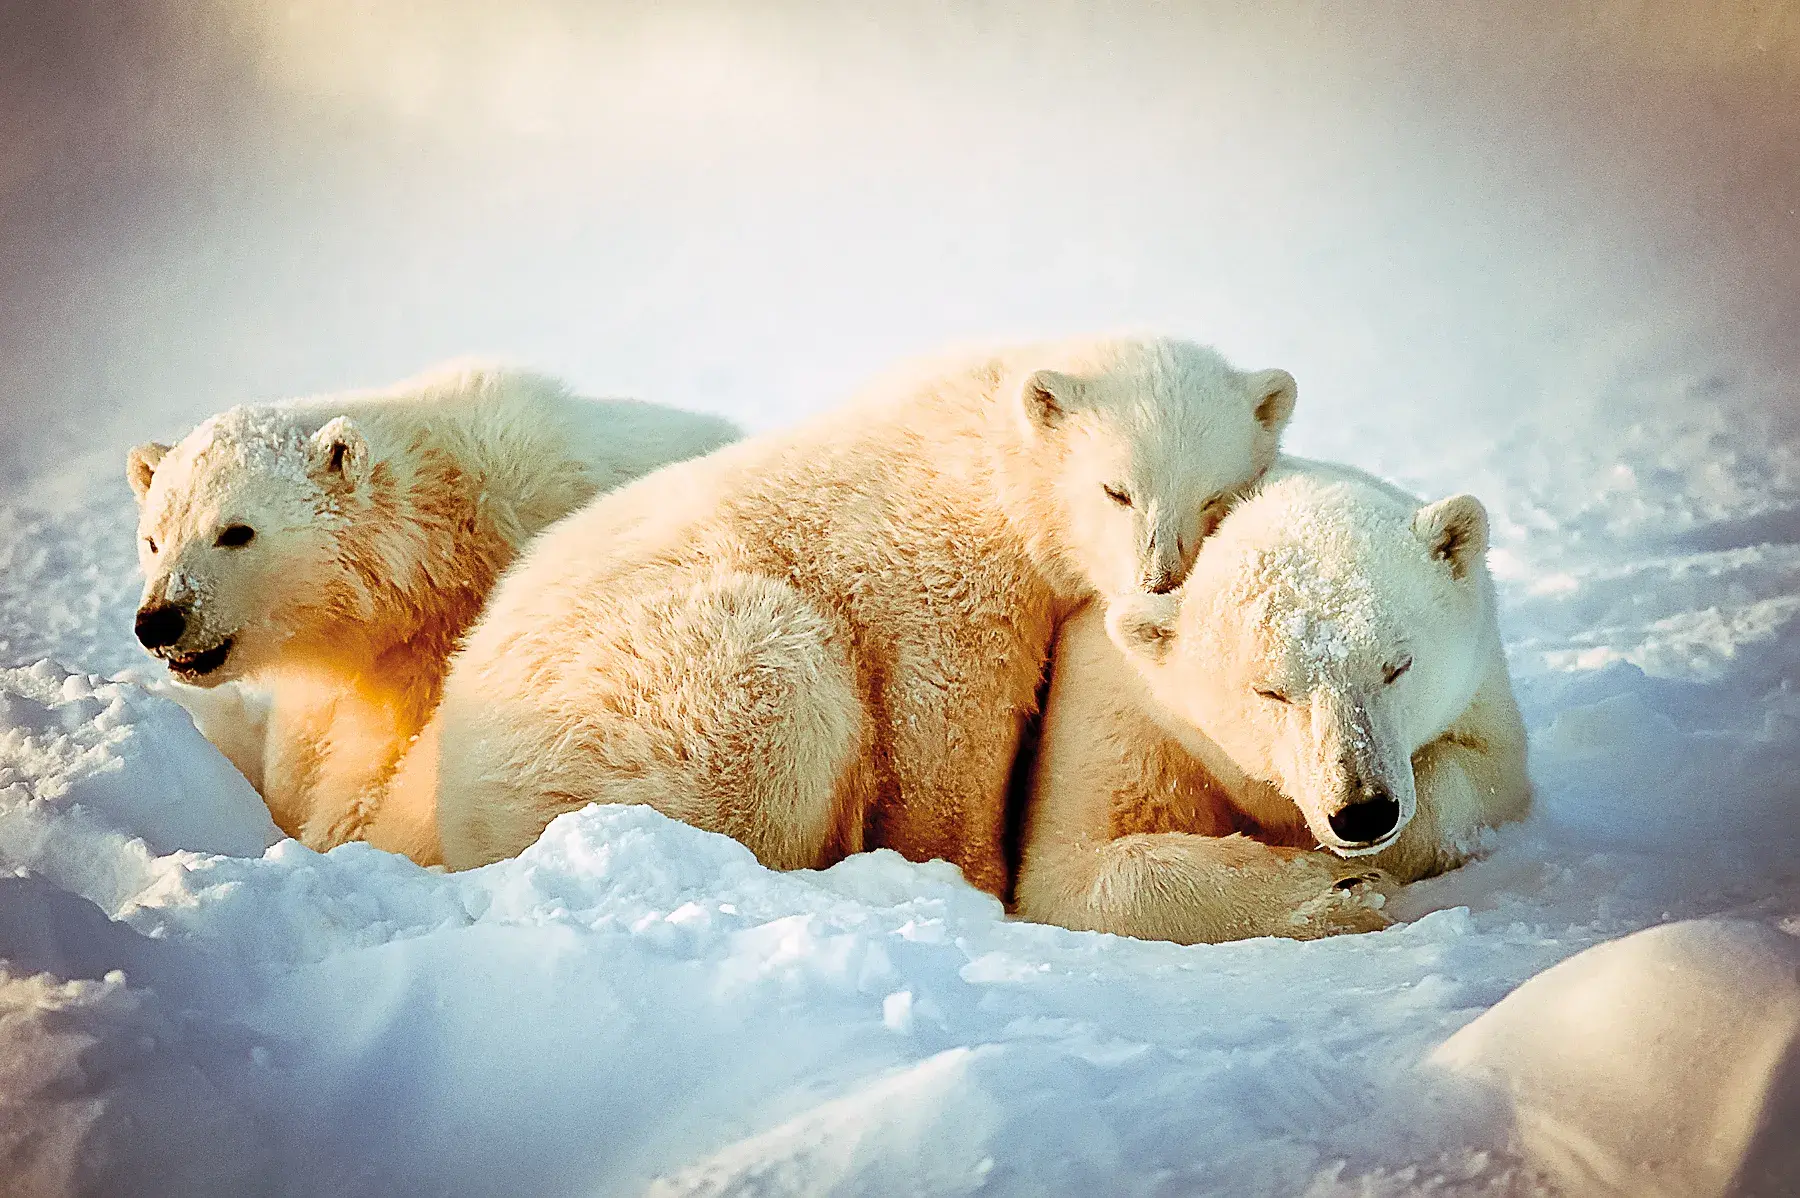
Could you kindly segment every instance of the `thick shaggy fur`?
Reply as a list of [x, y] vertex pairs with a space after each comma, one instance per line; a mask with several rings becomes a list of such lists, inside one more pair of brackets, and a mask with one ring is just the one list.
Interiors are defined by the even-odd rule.
[[[272, 693], [262, 754], [235, 753], [283, 830], [317, 849], [360, 838], [432, 861], [438, 856], [430, 820], [407, 823], [377, 817], [376, 802], [394, 765], [435, 707], [449, 655], [479, 611], [496, 579], [530, 537], [595, 496], [665, 464], [709, 451], [737, 436], [725, 421], [629, 400], [582, 400], [541, 375], [472, 365], [452, 365], [381, 391], [232, 409], [204, 423], [173, 448], [153, 443], [132, 450], [127, 469], [139, 502], [140, 561], [146, 577], [142, 613], [178, 610], [184, 625], [179, 639], [156, 649], [178, 680], [207, 688], [242, 679]], [[192, 702], [205, 728], [229, 705]]]
[[1179, 340], [1114, 340], [1009, 351], [897, 377], [839, 413], [659, 473], [596, 502], [540, 539], [504, 581], [451, 669], [437, 723], [396, 777], [392, 802], [419, 809], [436, 800], [446, 864], [461, 869], [516, 854], [556, 815], [591, 802], [639, 802], [743, 841], [773, 868], [812, 867], [875, 845], [959, 864], [972, 883], [998, 893], [1007, 881], [1001, 850], [1006, 780], [1059, 618], [1093, 594], [1178, 583], [1214, 511], [1271, 463], [1295, 393], [1284, 371], [1241, 375], [1211, 351]]
[[[1306, 938], [1383, 926], [1372, 893], [1459, 865], [1476, 849], [1482, 830], [1524, 816], [1529, 806], [1525, 732], [1508, 680], [1485, 564], [1486, 514], [1470, 496], [1426, 506], [1350, 468], [1284, 458], [1257, 493], [1234, 509], [1205, 546], [1182, 592], [1087, 609], [1061, 630], [1028, 811], [1016, 910], [1027, 919], [1192, 944], [1266, 935]], [[1350, 843], [1333, 828], [1332, 815], [1370, 796], [1391, 796], [1401, 824], [1366, 843]]]

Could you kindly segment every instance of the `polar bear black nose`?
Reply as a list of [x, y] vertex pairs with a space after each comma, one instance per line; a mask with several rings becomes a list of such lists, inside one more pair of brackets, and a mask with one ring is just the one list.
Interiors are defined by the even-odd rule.
[[155, 649], [167, 647], [179, 641], [185, 632], [186, 617], [183, 608], [167, 603], [138, 610], [135, 623], [136, 636], [147, 649]]
[[1375, 797], [1346, 805], [1329, 817], [1328, 822], [1333, 832], [1344, 841], [1353, 844], [1369, 844], [1393, 831], [1399, 820], [1400, 810], [1399, 803], [1386, 793], [1379, 793]]

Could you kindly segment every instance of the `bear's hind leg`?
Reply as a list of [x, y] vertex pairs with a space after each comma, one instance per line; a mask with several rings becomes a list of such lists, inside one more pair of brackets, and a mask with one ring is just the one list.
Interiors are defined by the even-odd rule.
[[445, 862], [458, 869], [517, 854], [558, 814], [595, 802], [647, 804], [676, 819], [737, 838], [773, 869], [826, 865], [846, 821], [837, 810], [841, 781], [863, 749], [863, 703], [842, 630], [785, 581], [728, 570], [644, 596], [556, 646], [556, 667], [503, 695], [476, 685], [467, 697], [447, 691], [439, 756], [438, 813]]
[[658, 680], [645, 689], [643, 714], [657, 729], [645, 747], [655, 758], [678, 764], [663, 784], [679, 787], [672, 815], [741, 840], [768, 866], [779, 869], [823, 867], [832, 852], [858, 846], [836, 844], [846, 823], [860, 827], [861, 814], [838, 811], [848, 798], [844, 784], [865, 745], [865, 706], [844, 630], [786, 582], [733, 571], [715, 576], [673, 601], [659, 613], [657, 650], [646, 663]]
[[369, 804], [374, 814], [364, 831], [364, 839], [376, 848], [405, 855], [424, 867], [443, 863], [443, 854], [437, 831], [436, 778], [441, 721], [435, 716], [413, 739], [393, 771]]

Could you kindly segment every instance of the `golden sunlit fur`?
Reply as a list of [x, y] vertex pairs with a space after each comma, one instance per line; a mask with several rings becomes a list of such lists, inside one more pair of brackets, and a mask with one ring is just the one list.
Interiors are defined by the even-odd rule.
[[391, 806], [438, 812], [446, 864], [462, 869], [518, 853], [559, 813], [593, 802], [646, 802], [677, 818], [740, 838], [772, 867], [813, 867], [875, 845], [959, 864], [972, 883], [999, 893], [1007, 881], [1001, 846], [1006, 781], [1058, 619], [1093, 593], [1178, 581], [1219, 498], [1254, 479], [1272, 460], [1294, 396], [1285, 372], [1240, 375], [1210, 351], [1186, 342], [1114, 340], [1012, 351], [908, 375], [813, 423], [665, 470], [596, 502], [541, 538], [505, 579], [452, 666], [435, 726], [395, 776]]
[[[730, 441], [736, 433], [722, 420], [631, 401], [591, 401], [572, 396], [551, 379], [516, 371], [458, 365], [376, 392], [234, 409], [208, 421], [173, 448], [152, 444], [132, 450], [128, 470], [140, 503], [140, 557], [146, 576], [144, 610], [176, 606], [186, 618], [182, 638], [158, 651], [180, 681], [211, 687], [241, 679], [273, 696], [261, 762], [233, 750], [283, 830], [319, 850], [359, 837], [431, 862], [437, 855], [431, 823], [379, 818], [375, 807], [390, 769], [435, 708], [448, 657], [476, 616], [495, 581], [527, 540], [601, 491]], [[224, 658], [197, 676], [191, 663], [209, 650]], [[227, 545], [227, 528], [251, 529], [247, 543]], [[196, 717], [219, 706], [201, 702]]]

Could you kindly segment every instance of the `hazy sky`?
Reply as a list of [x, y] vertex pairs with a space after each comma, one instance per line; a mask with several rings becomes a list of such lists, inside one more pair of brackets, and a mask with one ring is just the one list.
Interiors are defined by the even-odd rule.
[[891, 359], [949, 341], [1115, 327], [1163, 328], [1213, 341], [1245, 366], [1285, 365], [1301, 379], [1300, 447], [1327, 450], [1361, 397], [1399, 387], [1419, 392], [1421, 417], [1479, 421], [1520, 389], [1613, 387], [1640, 374], [1669, 406], [1719, 391], [1792, 435], [1800, 340], [1800, 19], [1771, 6], [1613, 3], [1566, 16], [1561, 5], [1276, 5], [1245, 16], [1235, 4], [490, 3], [0, 2], [0, 438], [26, 467], [67, 452], [115, 453], [239, 400], [382, 382], [454, 353], [493, 354], [565, 374], [582, 387], [728, 411], [760, 427], [824, 405]]

